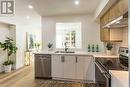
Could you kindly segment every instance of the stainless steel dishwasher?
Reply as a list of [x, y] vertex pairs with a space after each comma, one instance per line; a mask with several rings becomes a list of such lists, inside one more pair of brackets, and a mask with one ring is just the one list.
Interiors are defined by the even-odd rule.
[[47, 54], [35, 54], [35, 78], [39, 78], [50, 79], [51, 77], [51, 55]]

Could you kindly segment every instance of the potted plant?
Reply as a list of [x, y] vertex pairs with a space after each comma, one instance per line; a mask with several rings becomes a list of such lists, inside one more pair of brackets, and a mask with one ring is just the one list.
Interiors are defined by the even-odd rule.
[[109, 42], [109, 44], [108, 42], [106, 46], [107, 50], [107, 54], [110, 55], [111, 55], [111, 51], [113, 47], [113, 44]]
[[53, 50], [52, 49], [53, 44], [51, 43], [49, 43], [48, 46], [49, 51]]
[[14, 40], [8, 37], [7, 37], [5, 41], [3, 42], [4, 43], [0, 42], [0, 48], [2, 48], [4, 52], [5, 50], [7, 53], [7, 61], [6, 61], [3, 63], [5, 71], [6, 72], [11, 72], [12, 65], [15, 63], [10, 59], [10, 56], [14, 53], [16, 53], [17, 49], [17, 47], [15, 45]]

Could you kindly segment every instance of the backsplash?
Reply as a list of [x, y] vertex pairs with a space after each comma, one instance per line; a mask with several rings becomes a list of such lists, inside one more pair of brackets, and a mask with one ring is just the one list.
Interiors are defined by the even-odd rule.
[[[124, 27], [126, 28], [123, 28], [123, 39], [122, 37], [123, 41], [121, 42], [113, 42], [113, 45], [112, 54], [118, 54], [119, 47], [128, 47], [128, 27]], [[106, 46], [105, 48], [106, 44], [105, 42], [104, 44], [105, 52], [106, 50]]]
[[125, 27], [123, 30], [123, 42], [121, 43], [120, 44], [121, 47], [128, 47], [128, 27]]

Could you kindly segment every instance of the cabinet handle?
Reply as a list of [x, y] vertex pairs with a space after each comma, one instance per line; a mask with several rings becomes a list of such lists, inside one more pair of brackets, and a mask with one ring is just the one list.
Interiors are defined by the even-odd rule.
[[78, 63], [78, 59], [76, 55], [76, 63]]
[[61, 56], [61, 62], [65, 62], [65, 57], [63, 56]]

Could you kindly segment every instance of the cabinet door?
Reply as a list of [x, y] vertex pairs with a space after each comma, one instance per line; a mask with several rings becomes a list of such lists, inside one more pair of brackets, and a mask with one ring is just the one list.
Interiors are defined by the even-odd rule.
[[121, 29], [111, 29], [110, 32], [110, 41], [112, 41], [121, 42], [123, 37], [122, 38], [123, 32], [123, 30]]
[[94, 74], [95, 70], [94, 63], [94, 60], [92, 56], [86, 56], [85, 60], [85, 64], [84, 75], [84, 79], [86, 80], [90, 80], [94, 81], [95, 79], [94, 80], [95, 74], [94, 76], [95, 72]]
[[64, 65], [64, 78], [76, 79], [76, 60], [75, 56], [65, 56]]
[[100, 37], [101, 41], [106, 42], [104, 41], [109, 41], [110, 39], [110, 29], [100, 29]]
[[128, 0], [119, 0], [118, 4], [117, 2], [119, 9], [119, 13], [122, 15], [128, 11]]
[[83, 80], [84, 79], [85, 67], [85, 60], [86, 56], [77, 56], [76, 59], [77, 57], [76, 62], [76, 79], [78, 79], [81, 80], [79, 79]]
[[63, 78], [63, 61], [62, 56], [58, 55], [52, 55], [52, 77], [61, 78]]

